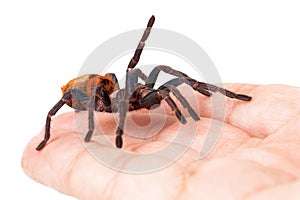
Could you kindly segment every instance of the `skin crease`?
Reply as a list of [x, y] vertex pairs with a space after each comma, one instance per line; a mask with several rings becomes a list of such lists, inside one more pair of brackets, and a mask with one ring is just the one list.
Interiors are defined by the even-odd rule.
[[[159, 171], [152, 173], [137, 175], [118, 172], [102, 165], [93, 158], [83, 146], [80, 137], [76, 132], [73, 113], [66, 113], [53, 118], [50, 140], [42, 151], [35, 151], [35, 148], [43, 138], [44, 130], [30, 141], [25, 149], [22, 160], [22, 166], [24, 171], [29, 177], [62, 193], [81, 199], [194, 199], [285, 199], [300, 199], [300, 102], [300, 88], [281, 85], [256, 85], [226, 84], [225, 88], [235, 92], [249, 95], [253, 97], [252, 101], [246, 102], [226, 98], [225, 115], [225, 122], [222, 128], [222, 134], [211, 153], [203, 159], [199, 159], [199, 152], [205, 135], [211, 122], [211, 111], [212, 106], [210, 98], [196, 93], [196, 97], [201, 101], [199, 111], [201, 118], [198, 122], [197, 134], [193, 143], [184, 155], [173, 164]], [[169, 108], [166, 125], [151, 141], [143, 142], [139, 139], [133, 139], [124, 134], [124, 149], [138, 153], [144, 153], [154, 151], [171, 142], [176, 131], [181, 125]], [[108, 137], [114, 143], [116, 123], [110, 113], [96, 113], [96, 120], [103, 129], [107, 131]], [[134, 120], [149, 122], [148, 112], [141, 110], [132, 112], [128, 115]], [[97, 148], [104, 149], [108, 147], [98, 144]], [[184, 113], [189, 123], [188, 114]], [[156, 159], [167, 159], [162, 156]], [[89, 145], [95, 145], [92, 140]]]

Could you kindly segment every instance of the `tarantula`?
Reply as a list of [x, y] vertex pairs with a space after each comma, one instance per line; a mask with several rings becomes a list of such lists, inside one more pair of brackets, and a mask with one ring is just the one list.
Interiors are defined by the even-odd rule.
[[[152, 109], [160, 105], [161, 101], [165, 100], [167, 104], [174, 112], [179, 121], [184, 124], [187, 122], [175, 102], [170, 96], [170, 92], [175, 96], [180, 103], [188, 112], [191, 117], [195, 120], [199, 120], [200, 118], [187, 101], [181, 94], [176, 87], [184, 83], [188, 85], [198, 92], [208, 97], [212, 95], [212, 92], [218, 92], [231, 98], [246, 101], [250, 101], [252, 97], [242, 94], [237, 94], [223, 88], [210, 84], [198, 81], [191, 78], [187, 75], [168, 66], [160, 65], [154, 68], [151, 72], [148, 77], [139, 69], [134, 69], [138, 63], [145, 44], [155, 20], [155, 16], [151, 16], [146, 28], [131, 60], [128, 65], [126, 73], [125, 89], [120, 89], [117, 78], [114, 73], [108, 73], [103, 76], [98, 74], [87, 74], [70, 80], [66, 85], [61, 88], [63, 94], [62, 98], [58, 101], [48, 113], [46, 120], [45, 133], [43, 141], [36, 147], [38, 151], [42, 149], [50, 138], [50, 129], [51, 117], [56, 114], [59, 109], [65, 104], [77, 110], [88, 110], [88, 124], [89, 129], [85, 137], [85, 142], [90, 142], [94, 129], [94, 111], [105, 112], [119, 112], [119, 118], [118, 126], [116, 130], [116, 138], [115, 143], [117, 148], [122, 148], [123, 142], [122, 136], [127, 112], [144, 108], [148, 109]], [[153, 89], [159, 74], [161, 71], [176, 76], [156, 89]], [[142, 79], [145, 83], [143, 84], [138, 82], [138, 78]], [[114, 98], [110, 99], [113, 92], [117, 92]]]

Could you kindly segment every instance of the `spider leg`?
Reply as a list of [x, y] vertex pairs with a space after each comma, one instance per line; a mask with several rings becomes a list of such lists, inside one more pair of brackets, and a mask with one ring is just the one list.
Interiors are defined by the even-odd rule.
[[172, 110], [173, 111], [175, 111], [176, 116], [180, 122], [184, 124], [187, 122], [185, 118], [181, 113], [181, 112], [174, 101], [173, 100], [169, 95], [169, 91], [170, 92], [166, 87], [164, 90], [160, 89], [161, 90], [154, 90], [149, 93], [141, 99], [141, 107], [143, 107], [149, 110], [157, 107], [163, 99], [166, 100], [167, 103]]
[[[165, 66], [156, 66], [150, 73], [150, 74], [147, 79], [145, 85], [150, 88], [153, 88], [157, 80], [158, 76], [161, 71], [163, 71], [172, 75], [179, 77], [180, 78], [171, 79], [173, 80], [168, 81], [168, 84], [173, 84], [171, 85], [177, 86], [181, 85], [183, 83], [187, 82], [187, 79], [192, 79], [185, 74], [176, 70], [172, 69], [171, 67]], [[210, 92], [203, 88], [199, 87], [197, 90], [197, 91], [206, 96], [210, 96], [212, 95]]]
[[170, 96], [167, 96], [165, 99], [165, 100], [169, 106], [172, 110], [173, 111], [175, 111], [175, 114], [178, 119], [182, 124], [186, 124], [186, 122], [187, 122], [185, 118], [181, 113], [181, 112], [178, 108], [176, 104], [172, 99]]
[[128, 68], [133, 69], [137, 64], [140, 58], [140, 56], [142, 52], [145, 45], [145, 41], [146, 41], [150, 33], [150, 32], [155, 20], [155, 17], [152, 15], [148, 22], [146, 30], [145, 30], [141, 39], [135, 51], [135, 53], [128, 65]]
[[95, 92], [95, 100], [91, 102], [93, 103], [91, 104], [96, 104], [88, 107], [92, 108], [94, 107], [94, 110], [90, 108], [88, 111], [88, 121], [89, 129], [86, 135], [84, 140], [85, 142], [89, 142], [90, 141], [95, 127], [94, 122], [94, 111], [95, 109], [95, 111], [103, 112], [103, 111], [107, 112], [111, 112], [111, 101], [107, 91], [106, 90], [102, 85], [98, 86]]
[[138, 78], [141, 78], [145, 83], [148, 77], [138, 68], [136, 69], [134, 69], [134, 84], [137, 84], [138, 82]]
[[122, 138], [124, 126], [125, 121], [126, 113], [128, 109], [128, 102], [125, 101], [128, 100], [124, 98], [125, 96], [125, 89], [120, 89], [117, 93], [115, 97], [115, 98], [112, 99], [111, 111], [114, 112], [119, 112], [119, 120], [118, 127], [116, 131], [116, 142], [115, 140], [116, 145], [118, 148], [122, 148], [123, 142]]
[[247, 95], [241, 94], [237, 94], [233, 92], [223, 88], [207, 83], [198, 82], [196, 83], [195, 84], [195, 88], [202, 89], [204, 88], [205, 89], [209, 91], [215, 92], [219, 92], [224, 95], [230, 98], [234, 98], [239, 100], [248, 101], [249, 101], [253, 98]]
[[155, 16], [151, 16], [151, 17], [148, 22], [147, 27], [143, 34], [141, 39], [135, 51], [134, 55], [130, 61], [127, 68], [126, 75], [125, 89], [123, 94], [119, 102], [118, 100], [119, 108], [119, 115], [120, 117], [118, 127], [116, 131], [116, 145], [118, 148], [122, 148], [123, 142], [122, 138], [124, 127], [125, 120], [127, 111], [128, 111], [129, 101], [131, 94], [133, 94], [135, 87], [135, 70], [132, 69], [137, 65], [137, 64], [139, 60], [147, 39], [150, 33], [150, 32], [155, 20]]
[[180, 81], [185, 83], [189, 85], [195, 90], [207, 96], [211, 96], [210, 90], [212, 92], [219, 92], [224, 95], [228, 97], [238, 99], [238, 100], [249, 101], [251, 100], [251, 97], [243, 94], [237, 94], [235, 93], [220, 87], [210, 84], [196, 81], [196, 80], [191, 78], [185, 74], [181, 72], [171, 68], [171, 67], [163, 65], [162, 65], [155, 67], [151, 72], [147, 80], [146, 81], [146, 85], [147, 87], [151, 87], [153, 88], [156, 81], [159, 73], [162, 71], [169, 74], [176, 76], [181, 79]]
[[180, 79], [179, 81], [178, 77], [167, 82], [158, 88], [158, 90], [164, 90], [168, 92], [170, 92], [170, 89], [173, 94], [178, 100], [184, 108], [186, 108], [192, 118], [197, 121], [198, 120], [201, 118], [198, 115], [190, 105], [186, 99], [184, 98], [180, 92], [176, 87], [180, 83]]
[[138, 77], [142, 76], [142, 79], [144, 74], [139, 70], [131, 70], [126, 72], [126, 82], [125, 89], [123, 89], [119, 90], [114, 101], [113, 107], [112, 111], [119, 111], [119, 120], [118, 127], [116, 131], [116, 139], [115, 143], [118, 148], [122, 148], [123, 144], [123, 141], [122, 136], [124, 132], [124, 127], [126, 115], [128, 111], [129, 107], [129, 101], [131, 94], [133, 94], [135, 87], [137, 83]]
[[125, 101], [127, 100], [122, 100], [124, 101], [121, 101], [119, 105], [120, 105], [119, 114], [120, 119], [119, 122], [118, 127], [116, 131], [116, 145], [118, 148], [122, 148], [123, 144], [123, 141], [122, 136], [124, 132], [123, 133], [124, 127], [125, 119], [128, 108], [128, 102]]
[[[152, 97], [155, 92], [155, 91], [159, 91], [161, 93], [169, 94], [170, 90], [172, 92], [174, 96], [178, 99], [182, 106], [187, 109], [190, 115], [194, 120], [198, 120], [200, 119], [198, 115], [190, 105], [186, 99], [184, 98], [180, 92], [176, 87], [185, 82], [181, 79], [179, 78], [175, 78], [167, 82], [161, 86], [156, 90], [154, 90], [154, 92], [149, 93], [149, 97], [147, 94], [145, 97], [144, 102], [147, 102], [148, 106], [149, 107], [155, 98], [158, 99], [157, 97]], [[173, 111], [174, 109], [177, 116], [179, 110], [176, 105], [169, 95], [164, 95], [166, 96], [165, 99], [168, 104], [171, 108]], [[178, 118], [179, 120], [182, 118]], [[156, 104], [158, 104], [157, 101]]]
[[94, 127], [94, 111], [92, 110], [88, 110], [88, 121], [89, 129], [86, 135], [84, 140], [85, 142], [89, 142], [91, 139], [94, 129], [95, 125]]
[[67, 91], [63, 96], [53, 107], [48, 113], [46, 120], [45, 133], [43, 141], [41, 142], [40, 143], [36, 148], [37, 151], [41, 150], [45, 145], [49, 139], [50, 137], [50, 131], [51, 117], [56, 114], [59, 109], [66, 103], [70, 102], [71, 100], [71, 91]]

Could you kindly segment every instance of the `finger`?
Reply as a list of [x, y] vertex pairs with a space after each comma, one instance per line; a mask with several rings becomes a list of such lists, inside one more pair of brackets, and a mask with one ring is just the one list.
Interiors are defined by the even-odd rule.
[[[300, 97], [300, 88], [282, 85], [258, 85], [236, 84], [225, 84], [224, 87], [236, 93], [252, 96], [252, 101], [242, 101], [235, 99], [225, 98], [225, 104], [224, 111], [222, 107], [218, 108], [218, 103], [211, 98], [198, 94], [197, 95], [199, 102], [199, 111], [203, 117], [214, 117], [214, 115], [218, 116], [218, 112], [223, 113], [223, 117], [225, 122], [242, 129], [257, 137], [263, 138], [279, 129], [287, 123], [300, 112], [300, 105], [299, 101]], [[217, 93], [215, 96], [219, 96]]]

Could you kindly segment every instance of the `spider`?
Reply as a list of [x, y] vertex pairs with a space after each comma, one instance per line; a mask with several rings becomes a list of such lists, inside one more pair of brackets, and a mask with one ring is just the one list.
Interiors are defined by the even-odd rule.
[[[183, 124], [187, 122], [177, 105], [170, 95], [171, 92], [173, 95], [195, 121], [201, 119], [176, 87], [184, 83], [188, 85], [198, 92], [208, 97], [212, 95], [212, 92], [219, 92], [228, 97], [244, 101], [250, 101], [252, 97], [242, 94], [237, 94], [223, 88], [210, 84], [198, 81], [189, 77], [189, 76], [166, 65], [160, 65], [154, 68], [150, 73], [148, 77], [139, 69], [135, 67], [138, 63], [145, 44], [155, 20], [155, 17], [152, 15], [142, 36], [133, 56], [128, 65], [126, 73], [125, 89], [120, 89], [116, 75], [112, 73], [108, 73], [103, 76], [98, 74], [88, 74], [80, 76], [69, 81], [66, 85], [62, 87], [62, 97], [53, 107], [48, 113], [46, 121], [44, 138], [36, 148], [39, 151], [45, 146], [50, 137], [50, 131], [51, 117], [56, 114], [59, 109], [65, 104], [73, 108], [78, 111], [84, 110], [88, 110], [88, 131], [85, 137], [85, 142], [90, 142], [94, 129], [94, 111], [111, 113], [115, 112], [119, 112], [119, 119], [118, 126], [116, 130], [115, 146], [122, 149], [123, 141], [122, 136], [127, 112], [144, 108], [149, 110], [158, 107], [163, 99], [175, 114], [179, 121]], [[160, 72], [168, 73], [176, 77], [168, 81], [156, 89], [153, 88]], [[143, 80], [144, 84], [138, 82], [138, 78]], [[116, 95], [111, 95], [116, 91]]]

